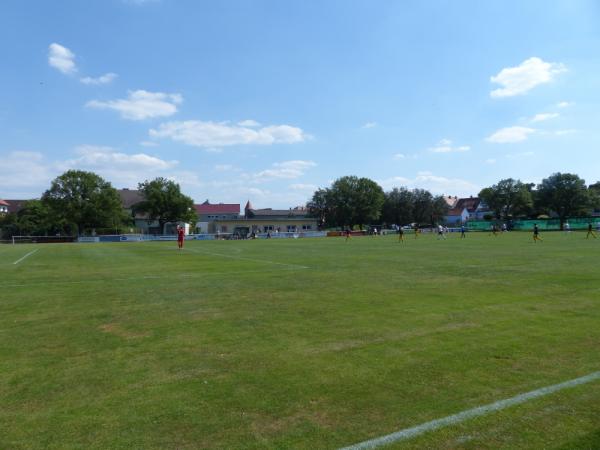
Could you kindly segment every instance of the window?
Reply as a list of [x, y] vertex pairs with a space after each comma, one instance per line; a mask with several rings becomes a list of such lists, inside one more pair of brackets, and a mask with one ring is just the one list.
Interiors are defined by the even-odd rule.
[[309, 224], [304, 224], [306, 225], [302, 225], [302, 229], [305, 230], [311, 230], [312, 228], [313, 227]]

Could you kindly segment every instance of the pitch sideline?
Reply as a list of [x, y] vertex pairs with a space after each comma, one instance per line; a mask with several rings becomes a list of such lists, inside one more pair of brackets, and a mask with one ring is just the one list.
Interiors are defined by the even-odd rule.
[[467, 410], [462, 412], [439, 419], [434, 420], [409, 428], [397, 431], [393, 433], [345, 447], [339, 450], [354, 450], [373, 449], [396, 442], [409, 439], [433, 430], [460, 423], [473, 418], [485, 415], [489, 413], [494, 412], [560, 391], [561, 390], [592, 382], [600, 379], [600, 370], [584, 376], [561, 383], [545, 387], [502, 400], [486, 405]]
[[40, 249], [38, 248], [39, 249], [34, 249], [34, 250], [28, 253], [22, 257], [20, 258], [16, 261], [11, 264], [16, 265], [18, 264], [29, 256], [35, 253]]

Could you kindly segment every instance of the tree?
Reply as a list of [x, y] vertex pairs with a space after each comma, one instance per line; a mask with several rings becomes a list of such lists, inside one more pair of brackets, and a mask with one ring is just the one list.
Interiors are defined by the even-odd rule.
[[590, 200], [591, 207], [595, 209], [596, 210], [600, 209], [600, 182], [597, 182], [588, 186], [588, 192]]
[[545, 179], [538, 185], [537, 192], [537, 200], [541, 206], [553, 211], [559, 216], [561, 229], [563, 229], [564, 222], [568, 217], [586, 214], [590, 204], [590, 197], [584, 180], [574, 174], [564, 173], [556, 173]]
[[317, 219], [320, 227], [325, 226], [329, 217], [329, 211], [327, 201], [328, 193], [328, 189], [318, 189], [313, 195], [312, 199], [308, 202], [307, 206], [310, 216]]
[[443, 196], [439, 195], [433, 198], [432, 203], [432, 223], [438, 222], [442, 222], [444, 218], [447, 214], [449, 208], [448, 204]]
[[380, 218], [382, 206], [384, 202], [384, 194], [382, 188], [376, 183], [370, 179], [353, 176], [346, 176], [335, 180], [331, 187], [323, 192], [317, 191], [312, 199], [321, 202], [319, 208], [327, 214], [326, 219], [328, 224], [334, 226], [346, 226], [363, 225], [375, 222]]
[[82, 234], [85, 229], [111, 227], [121, 224], [124, 219], [124, 213], [118, 193], [109, 183], [95, 173], [76, 170], [69, 170], [52, 181], [50, 189], [45, 192], [42, 197], [42, 204], [47, 207], [50, 220], [57, 226], [72, 234]]
[[432, 222], [433, 210], [432, 206], [433, 202], [433, 198], [432, 194], [428, 191], [424, 189], [414, 189], [412, 192], [414, 201], [413, 206], [413, 215], [414, 221], [418, 224], [429, 224]]
[[413, 222], [413, 216], [414, 200], [413, 193], [405, 187], [393, 188], [392, 191], [385, 193], [385, 199], [383, 207], [383, 220], [389, 224], [405, 225]]
[[506, 219], [521, 215], [527, 214], [531, 209], [533, 205], [533, 201], [531, 193], [527, 185], [518, 180], [510, 178], [501, 180], [496, 184], [480, 191], [479, 196], [495, 213], [496, 218], [501, 219]]
[[193, 200], [181, 193], [179, 185], [173, 181], [160, 177], [150, 181], [147, 180], [137, 186], [145, 200], [133, 206], [136, 212], [142, 212], [147, 214], [151, 220], [158, 220], [161, 231], [163, 231], [165, 223], [181, 221], [195, 225], [197, 217], [194, 207]]

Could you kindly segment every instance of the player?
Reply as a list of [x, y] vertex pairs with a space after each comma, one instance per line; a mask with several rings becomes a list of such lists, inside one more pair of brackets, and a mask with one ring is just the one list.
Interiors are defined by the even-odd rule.
[[445, 234], [444, 233], [444, 227], [442, 225], [438, 225], [438, 241], [441, 238], [445, 240], [446, 238]]
[[178, 248], [181, 250], [183, 248], [183, 244], [184, 240], [185, 232], [184, 228], [178, 225], [177, 228], [177, 236]]
[[594, 232], [592, 227], [592, 223], [590, 222], [588, 225], [588, 229], [586, 237], [588, 240], [591, 235], [595, 240], [597, 238], [596, 234]]
[[497, 237], [498, 235], [497, 231], [497, 227], [496, 224], [493, 224], [491, 228], [491, 234]]
[[351, 236], [351, 232], [350, 228], [347, 228], [346, 233], [345, 231], [346, 237], [346, 241], [345, 239], [346, 243], [350, 238]]
[[564, 231], [565, 229], [566, 234], [570, 234], [571, 233], [570, 224], [567, 222], [565, 222], [564, 227]]
[[461, 236], [459, 237], [463, 238], [466, 238], [466, 229], [464, 225], [465, 224], [461, 225]]
[[539, 228], [537, 224], [538, 223], [534, 224], [533, 233], [533, 237], [534, 243], [537, 243], [537, 241], [542, 241], [544, 240], [539, 237]]
[[418, 224], [415, 224], [414, 227], [415, 240], [417, 238], [420, 232]]
[[399, 242], [404, 242], [404, 231], [402, 227], [400, 227], [402, 226], [398, 227], [398, 230]]

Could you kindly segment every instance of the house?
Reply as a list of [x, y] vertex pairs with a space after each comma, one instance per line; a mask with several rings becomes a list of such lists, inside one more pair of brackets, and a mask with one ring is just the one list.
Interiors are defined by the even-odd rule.
[[478, 197], [471, 197], [467, 198], [462, 198], [458, 199], [453, 209], [466, 209], [469, 215], [469, 220], [483, 220], [485, 215], [490, 213], [488, 206]]
[[249, 200], [244, 209], [244, 215], [237, 218], [223, 219], [217, 219], [209, 222], [208, 233], [233, 233], [243, 236], [253, 233], [278, 233], [289, 232], [293, 233], [305, 231], [316, 231], [318, 227], [316, 218], [309, 217], [308, 209], [304, 207], [298, 207], [280, 210], [270, 208], [254, 209]]
[[210, 223], [219, 220], [225, 220], [238, 219], [240, 215], [240, 204], [223, 204], [225, 203], [211, 204], [208, 199], [203, 203], [194, 205], [198, 216], [196, 231], [199, 233], [205, 233], [209, 232], [209, 227]]
[[469, 218], [469, 211], [464, 207], [462, 208], [456, 207], [449, 210], [446, 216], [444, 216], [444, 220], [447, 225], [460, 225], [465, 223]]
[[10, 204], [4, 200], [0, 199], [0, 215], [3, 215], [8, 213], [8, 209]]
[[15, 199], [6, 199], [5, 202], [8, 203], [8, 207], [7, 212], [11, 214], [15, 214], [22, 210], [25, 206], [28, 201], [30, 201], [31, 200]]

